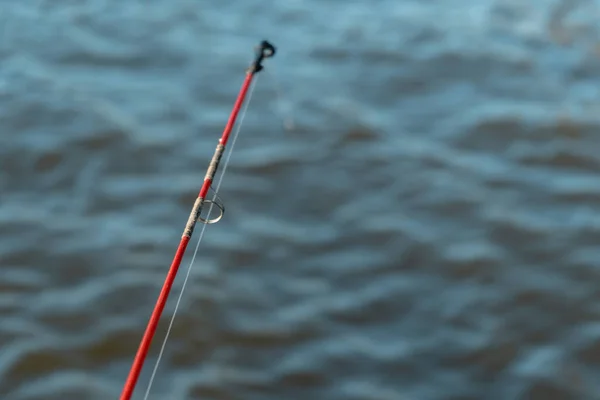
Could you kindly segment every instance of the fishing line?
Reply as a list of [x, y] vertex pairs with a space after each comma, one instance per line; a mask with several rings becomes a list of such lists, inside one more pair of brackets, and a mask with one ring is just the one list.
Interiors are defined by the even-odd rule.
[[[202, 228], [199, 235], [192, 258], [187, 268], [186, 274], [166, 333], [156, 362], [143, 400], [147, 400], [161, 360], [170, 334], [178, 311], [183, 294], [185, 289], [203, 237], [208, 224], [203, 224]], [[222, 181], [230, 161], [231, 156], [245, 117], [246, 113], [251, 101], [254, 90], [258, 77], [252, 83], [248, 94], [248, 98], [240, 115], [240, 119], [232, 138], [230, 148], [223, 165], [223, 169], [216, 186], [214, 190], [214, 195], [208, 211], [207, 217], [209, 217], [215, 204]]]
[[[246, 71], [246, 75], [224, 129], [208, 167], [202, 186], [192, 208], [180, 241], [151, 314], [123, 388], [120, 400], [130, 400], [132, 396], [144, 365], [163, 312], [184, 257], [187, 247], [191, 240], [197, 222], [204, 224], [211, 224], [219, 221], [224, 214], [224, 207], [219, 200], [218, 193], [223, 177], [231, 156], [231, 148], [226, 154], [225, 167], [218, 180], [216, 190], [212, 186], [222, 157], [225, 153], [228, 140], [233, 132], [232, 146], [236, 142], [242, 123], [236, 124], [237, 117], [241, 112], [241, 119], [245, 116], [249, 101], [245, 101], [253, 91], [257, 73], [264, 69], [262, 61], [275, 55], [276, 50], [274, 46], [264, 39], [256, 49], [254, 61]], [[171, 321], [152, 375], [150, 384], [146, 394], [147, 398], [167, 341], [174, 322], [175, 314], [178, 308], [194, 262], [205, 227], [203, 227], [191, 262], [188, 269]], [[217, 218], [209, 219], [213, 206], [217, 206], [220, 210], [220, 214]], [[203, 206], [210, 205], [207, 219], [201, 217]], [[211, 188], [214, 193], [212, 200], [208, 198]]]

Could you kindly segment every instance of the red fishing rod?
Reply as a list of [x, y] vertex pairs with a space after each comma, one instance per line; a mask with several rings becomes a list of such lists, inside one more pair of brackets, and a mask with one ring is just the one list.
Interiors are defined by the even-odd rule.
[[[146, 328], [123, 389], [120, 400], [130, 400], [133, 393], [159, 322], [188, 244], [190, 240], [197, 221], [207, 224], [217, 222], [223, 215], [224, 207], [217, 202], [206, 198], [233, 128], [250, 86], [256, 74], [263, 69], [262, 63], [264, 59], [271, 57], [276, 53], [275, 47], [267, 41], [262, 41], [257, 49], [255, 59], [247, 70], [245, 78], [228, 120], [210, 163], [201, 188], [189, 217], [179, 244], [156, 303]], [[220, 210], [220, 215], [216, 218], [211, 220], [205, 219], [200, 216], [203, 206], [207, 203], [217, 206]]]

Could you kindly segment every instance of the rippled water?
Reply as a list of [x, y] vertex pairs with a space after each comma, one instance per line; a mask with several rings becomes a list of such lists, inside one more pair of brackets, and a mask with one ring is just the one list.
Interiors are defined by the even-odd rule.
[[[221, 191], [227, 210], [224, 221], [208, 228], [150, 398], [161, 399], [344, 399], [349, 400], [598, 399], [600, 391], [600, 208], [599, 1], [291, 1], [274, 5], [256, 1], [5, 1], [0, 1], [0, 266], [0, 393], [2, 399], [117, 399], [207, 166], [257, 42], [266, 37], [280, 47], [261, 76]], [[168, 321], [164, 318], [136, 393], [142, 399]]]

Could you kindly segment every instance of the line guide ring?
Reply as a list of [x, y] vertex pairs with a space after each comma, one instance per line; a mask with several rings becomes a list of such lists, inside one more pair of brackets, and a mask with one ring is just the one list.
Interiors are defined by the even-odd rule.
[[[219, 215], [216, 217], [211, 219], [203, 218], [199, 215], [197, 221], [198, 221], [204, 224], [213, 224], [219, 222], [222, 218], [224, 214], [225, 210], [224, 204], [219, 196], [215, 192], [215, 200], [205, 199], [203, 205], [208, 204], [216, 205], [219, 210]], [[210, 213], [210, 208], [209, 211]]]

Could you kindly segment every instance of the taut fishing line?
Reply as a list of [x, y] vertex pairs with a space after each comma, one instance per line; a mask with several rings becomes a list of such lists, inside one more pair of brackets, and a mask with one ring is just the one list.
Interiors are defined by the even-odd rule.
[[[171, 318], [157, 359], [153, 371], [151, 375], [145, 395], [143, 400], [147, 400], [161, 360], [180, 305], [181, 300], [185, 289], [203, 237], [208, 224], [203, 224], [195, 248], [192, 258], [187, 268], [186, 274]], [[248, 99], [241, 113], [239, 122], [233, 134], [231, 146], [223, 165], [223, 169], [216, 186], [213, 198], [208, 211], [207, 218], [210, 217], [213, 208], [218, 197], [218, 193], [226, 171], [236, 142], [242, 126], [246, 113], [251, 101], [253, 93], [258, 77], [251, 86], [248, 95]]]
[[[255, 59], [247, 70], [246, 75], [226, 125], [210, 162], [201, 188], [192, 208], [172, 262], [138, 348], [123, 389], [120, 400], [130, 400], [134, 391], [151, 345], [174, 282], [196, 225], [199, 220], [203, 225], [219, 222], [224, 212], [224, 207], [220, 201], [218, 193], [236, 141], [240, 131], [255, 85], [257, 73], [263, 70], [262, 61], [275, 55], [276, 50], [274, 46], [268, 42], [263, 40], [258, 47], [255, 55]], [[203, 237], [206, 226], [203, 226], [177, 300], [176, 306], [172, 316], [148, 385], [144, 399], [148, 398], [153, 383], [169, 337], [177, 312]], [[233, 135], [231, 147], [226, 156], [223, 170], [218, 180], [216, 188], [211, 187], [232, 131]], [[220, 215], [214, 219], [209, 219], [214, 205], [220, 209]], [[206, 219], [201, 216], [203, 207], [208, 202], [210, 207]], [[214, 193], [212, 199], [208, 199], [208, 193], [212, 188]], [[240, 123], [236, 125], [236, 120], [241, 111]], [[245, 102], [247, 96], [249, 100]]]

